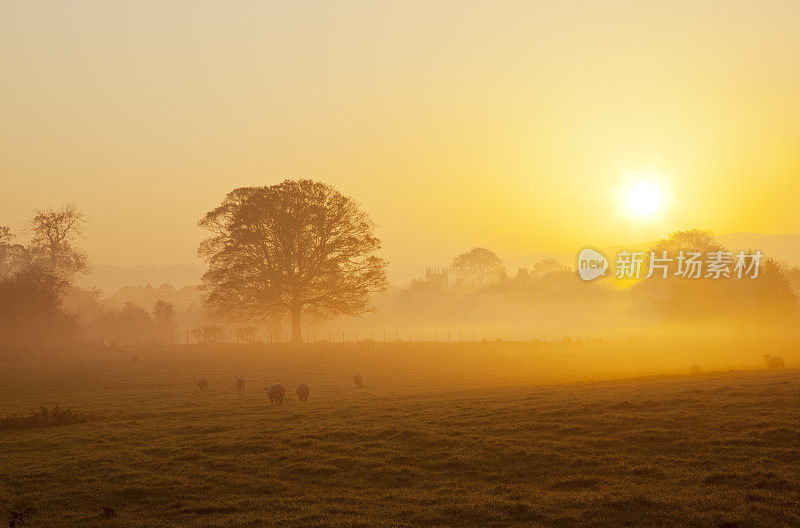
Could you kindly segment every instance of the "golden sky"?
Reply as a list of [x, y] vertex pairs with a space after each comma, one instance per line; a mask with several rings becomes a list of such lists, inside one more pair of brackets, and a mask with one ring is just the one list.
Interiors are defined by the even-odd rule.
[[[697, 227], [726, 232], [798, 233], [800, 224], [800, 3], [793, 1], [466, 2], [208, 2], [188, 1], [162, 2], [5, 2], [0, 5], [0, 58], [3, 96], [0, 100], [0, 222], [19, 231], [33, 209], [75, 201], [90, 219], [83, 244], [96, 264], [194, 263], [197, 243], [204, 235], [195, 222], [236, 186], [272, 184], [286, 178], [318, 178], [357, 198], [374, 218], [393, 266], [444, 264], [458, 252], [480, 244], [512, 258], [542, 251], [569, 253], [581, 247], [643, 242], [677, 229]], [[669, 197], [669, 208], [650, 222], [632, 221], [616, 210], [615, 193], [642, 178], [657, 180]]]

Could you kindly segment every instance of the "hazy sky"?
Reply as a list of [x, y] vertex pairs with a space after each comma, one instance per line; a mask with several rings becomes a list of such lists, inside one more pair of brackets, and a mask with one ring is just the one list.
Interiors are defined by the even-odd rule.
[[[480, 244], [511, 258], [545, 250], [566, 253], [588, 244], [599, 246], [651, 240], [675, 229], [698, 227], [724, 232], [800, 233], [800, 4], [796, 1], [465, 2], [200, 2], [19, 1], [0, 3], [0, 61], [2, 76], [0, 159], [0, 222], [19, 231], [33, 209], [70, 201], [80, 205], [90, 220], [83, 245], [97, 264], [193, 263], [202, 234], [195, 222], [236, 186], [272, 184], [286, 178], [318, 178], [357, 198], [376, 221], [388, 258], [399, 267], [445, 264], [456, 253]], [[654, 222], [635, 222], [616, 211], [615, 192], [642, 179], [656, 180], [669, 196], [669, 208]]]

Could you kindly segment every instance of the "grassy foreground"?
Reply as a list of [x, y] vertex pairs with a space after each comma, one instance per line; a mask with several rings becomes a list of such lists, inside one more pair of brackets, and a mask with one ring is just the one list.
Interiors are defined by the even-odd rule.
[[[34, 509], [25, 527], [160, 526], [230, 527], [235, 526], [696, 526], [723, 527], [800, 526], [800, 353], [791, 342], [771, 346], [787, 360], [786, 371], [766, 371], [756, 346], [734, 343], [719, 346], [648, 344], [581, 345], [496, 343], [453, 345], [311, 345], [295, 349], [282, 346], [232, 346], [88, 350], [55, 356], [0, 361], [0, 416], [53, 405], [99, 414], [99, 421], [37, 429], [0, 432], [0, 511]], [[287, 386], [285, 406], [269, 407], [263, 386], [278, 382]], [[300, 381], [311, 385], [311, 399], [300, 403], [293, 392]], [[349, 377], [356, 371], [364, 373], [365, 386], [357, 390]], [[711, 374], [684, 375], [695, 360]], [[208, 392], [198, 391], [194, 380], [202, 375], [211, 381]], [[250, 381], [244, 393], [235, 391], [234, 376]]]

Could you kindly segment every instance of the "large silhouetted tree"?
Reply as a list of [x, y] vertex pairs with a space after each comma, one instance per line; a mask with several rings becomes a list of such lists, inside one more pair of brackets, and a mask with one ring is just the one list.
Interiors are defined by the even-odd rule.
[[304, 311], [320, 316], [337, 315], [355, 315], [367, 311], [368, 293], [385, 289], [385, 261], [373, 254], [381, 246], [370, 219], [351, 198], [344, 196], [331, 186], [310, 180], [285, 181], [277, 185], [234, 189], [220, 206], [206, 214], [198, 224], [214, 234], [200, 244], [199, 253], [210, 265], [203, 277], [203, 285], [207, 292], [207, 302], [220, 314], [235, 320], [265, 319], [287, 312], [292, 315], [292, 342], [301, 342], [301, 316]]

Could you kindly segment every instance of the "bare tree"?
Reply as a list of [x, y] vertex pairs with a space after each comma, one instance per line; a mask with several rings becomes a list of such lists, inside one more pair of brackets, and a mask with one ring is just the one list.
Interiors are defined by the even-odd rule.
[[455, 257], [449, 270], [455, 275], [458, 282], [464, 284], [482, 286], [490, 282], [496, 281], [506, 276], [506, 271], [502, 264], [502, 260], [493, 251], [483, 248], [474, 248], [468, 252]]
[[68, 204], [58, 209], [50, 208], [36, 211], [29, 225], [32, 236], [30, 248], [36, 262], [48, 268], [66, 283], [70, 282], [76, 274], [88, 271], [88, 261], [86, 253], [74, 246], [75, 239], [81, 235], [82, 225], [85, 221], [85, 215], [73, 204]]
[[355, 315], [367, 310], [369, 292], [384, 290], [386, 262], [373, 254], [381, 245], [373, 233], [373, 224], [357, 203], [328, 185], [310, 180], [286, 181], [276, 185], [236, 189], [229, 194], [220, 206], [210, 212], [199, 222], [200, 226], [212, 232], [213, 236], [201, 243], [198, 253], [208, 261], [209, 267], [203, 278], [208, 303], [220, 314], [236, 320], [267, 319], [287, 312], [291, 314], [293, 343], [302, 341], [301, 324], [302, 313], [307, 312], [321, 317], [340, 314]]

